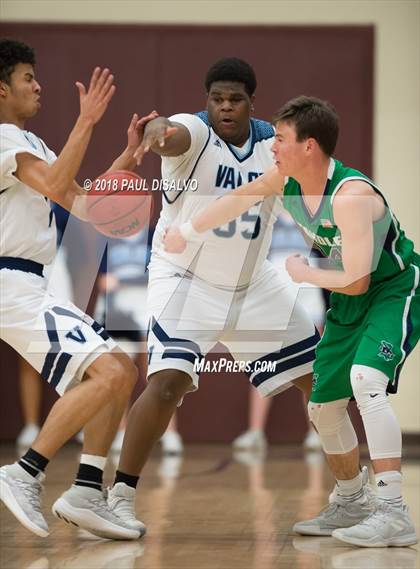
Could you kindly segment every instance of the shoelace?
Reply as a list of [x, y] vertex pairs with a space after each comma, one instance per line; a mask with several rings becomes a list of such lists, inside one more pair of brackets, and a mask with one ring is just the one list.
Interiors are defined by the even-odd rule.
[[377, 502], [375, 510], [365, 519], [359, 525], [372, 526], [379, 529], [382, 526], [387, 523], [387, 516], [393, 509], [387, 504], [383, 502]]
[[115, 504], [114, 509], [118, 516], [124, 517], [132, 520], [136, 520], [134, 506], [133, 502], [126, 498], [120, 497], [115, 499]]
[[325, 507], [320, 513], [321, 514], [325, 517], [330, 517], [335, 514], [339, 507], [343, 507], [341, 504], [336, 501], [335, 501]]
[[36, 484], [19, 479], [16, 478], [15, 481], [16, 484], [23, 493], [25, 497], [35, 511], [41, 514], [41, 501], [42, 487], [40, 483]]
[[89, 501], [91, 503], [95, 506], [95, 511], [100, 514], [105, 514], [105, 517], [109, 519], [120, 526], [122, 521], [118, 516], [112, 512], [107, 503], [103, 494], [100, 498], [90, 498]]

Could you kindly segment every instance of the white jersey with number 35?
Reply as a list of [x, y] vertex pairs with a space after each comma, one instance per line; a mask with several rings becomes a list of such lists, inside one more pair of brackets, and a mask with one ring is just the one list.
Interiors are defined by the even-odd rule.
[[166, 227], [174, 224], [178, 225], [194, 216], [210, 203], [244, 183], [251, 181], [273, 166], [271, 150], [274, 134], [273, 127], [265, 121], [251, 119], [249, 140], [242, 148], [237, 148], [223, 141], [209, 125], [207, 113], [203, 112], [196, 115], [180, 114], [169, 117], [171, 121], [182, 124], [191, 132], [191, 145], [187, 152], [179, 157], [162, 157], [162, 209], [153, 240], [151, 269], [158, 269], [159, 259], [164, 259], [174, 265], [190, 272], [214, 285], [234, 288], [248, 284], [266, 259], [271, 242], [272, 228], [281, 207], [280, 199], [276, 196], [266, 199], [226, 225], [213, 230], [201, 248], [197, 244], [189, 243], [183, 254], [172, 254], [164, 252], [161, 241]]

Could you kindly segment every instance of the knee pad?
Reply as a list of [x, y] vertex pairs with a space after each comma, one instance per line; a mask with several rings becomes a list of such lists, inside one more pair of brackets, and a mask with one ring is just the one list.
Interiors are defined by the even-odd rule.
[[388, 382], [388, 377], [382, 372], [374, 368], [362, 365], [353, 365], [351, 369], [350, 378], [354, 396], [356, 400], [360, 413], [362, 417], [367, 414], [376, 412], [389, 406], [388, 399], [386, 393]]
[[309, 401], [308, 406], [308, 411], [309, 417], [319, 434], [324, 450], [327, 454], [342, 454], [347, 453], [354, 449], [358, 444], [357, 437], [349, 416], [347, 410], [349, 399], [347, 398], [325, 403], [317, 403]]
[[383, 372], [369, 366], [353, 365], [351, 369], [351, 382], [354, 394], [364, 425], [371, 459], [378, 459], [397, 458], [401, 457], [402, 443], [401, 430], [396, 416], [390, 404], [386, 391], [389, 379]]

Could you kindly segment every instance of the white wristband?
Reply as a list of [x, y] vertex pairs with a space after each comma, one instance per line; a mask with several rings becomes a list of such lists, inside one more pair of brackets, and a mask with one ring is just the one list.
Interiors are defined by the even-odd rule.
[[192, 224], [191, 219], [178, 227], [182, 237], [188, 242], [193, 241], [204, 241], [204, 233], [200, 233], [195, 230]]

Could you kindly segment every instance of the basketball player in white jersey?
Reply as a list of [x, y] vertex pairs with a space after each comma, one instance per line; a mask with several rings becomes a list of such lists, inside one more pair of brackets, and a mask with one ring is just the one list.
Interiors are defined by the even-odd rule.
[[[144, 533], [145, 527], [139, 522], [136, 528], [130, 527], [110, 511], [102, 492], [102, 476], [107, 453], [137, 376], [136, 370], [129, 357], [119, 350], [102, 327], [72, 304], [47, 293], [43, 269], [54, 260], [56, 243], [56, 227], [49, 200], [53, 201], [85, 220], [85, 197], [75, 200], [85, 192], [74, 182], [96, 123], [101, 119], [114, 93], [113, 78], [108, 69], [95, 68], [87, 90], [82, 83], [76, 83], [80, 98], [80, 114], [61, 153], [57, 157], [40, 138], [24, 129], [26, 121], [39, 111], [41, 88], [35, 78], [33, 49], [25, 44], [11, 40], [0, 40], [0, 154], [1, 176], [0, 201], [0, 280], [1, 288], [0, 311], [1, 326], [0, 337], [20, 353], [62, 397], [54, 405], [33, 445], [18, 462], [0, 468], [0, 498], [22, 524], [37, 535], [44, 537], [50, 532], [41, 511], [41, 493], [45, 467], [66, 441], [85, 425], [85, 439], [81, 461], [75, 484], [61, 496], [53, 506], [54, 514], [99, 536], [117, 539], [136, 539]], [[129, 145], [122, 155], [112, 164], [111, 169], [131, 168], [135, 166], [132, 154], [138, 143], [137, 125], [139, 120], [134, 116], [128, 132]]]
[[[163, 205], [153, 240], [148, 296], [149, 329], [148, 338], [149, 361], [148, 386], [131, 409], [120, 461], [114, 485], [108, 497], [109, 506], [128, 523], [134, 523], [134, 497], [139, 475], [155, 442], [160, 438], [185, 394], [198, 388], [200, 362], [217, 342], [225, 344], [240, 362], [249, 362], [248, 378], [263, 396], [272, 396], [294, 383], [310, 393], [315, 349], [319, 336], [315, 327], [272, 265], [266, 259], [271, 240], [272, 229], [280, 204], [277, 197], [265, 201], [263, 207], [257, 205], [231, 223], [214, 231], [203, 248], [188, 246], [183, 255], [168, 254], [163, 250], [162, 241], [166, 226], [185, 220], [208, 204], [236, 187], [259, 176], [272, 165], [270, 148], [274, 139], [273, 127], [267, 122], [251, 118], [256, 82], [254, 71], [247, 62], [234, 58], [218, 61], [208, 72], [205, 84], [207, 91], [207, 111], [196, 114], [176, 114], [169, 119], [158, 117], [146, 125], [138, 159], [150, 148], [162, 157], [162, 175]], [[272, 364], [271, 371], [261, 371], [267, 363]]]

